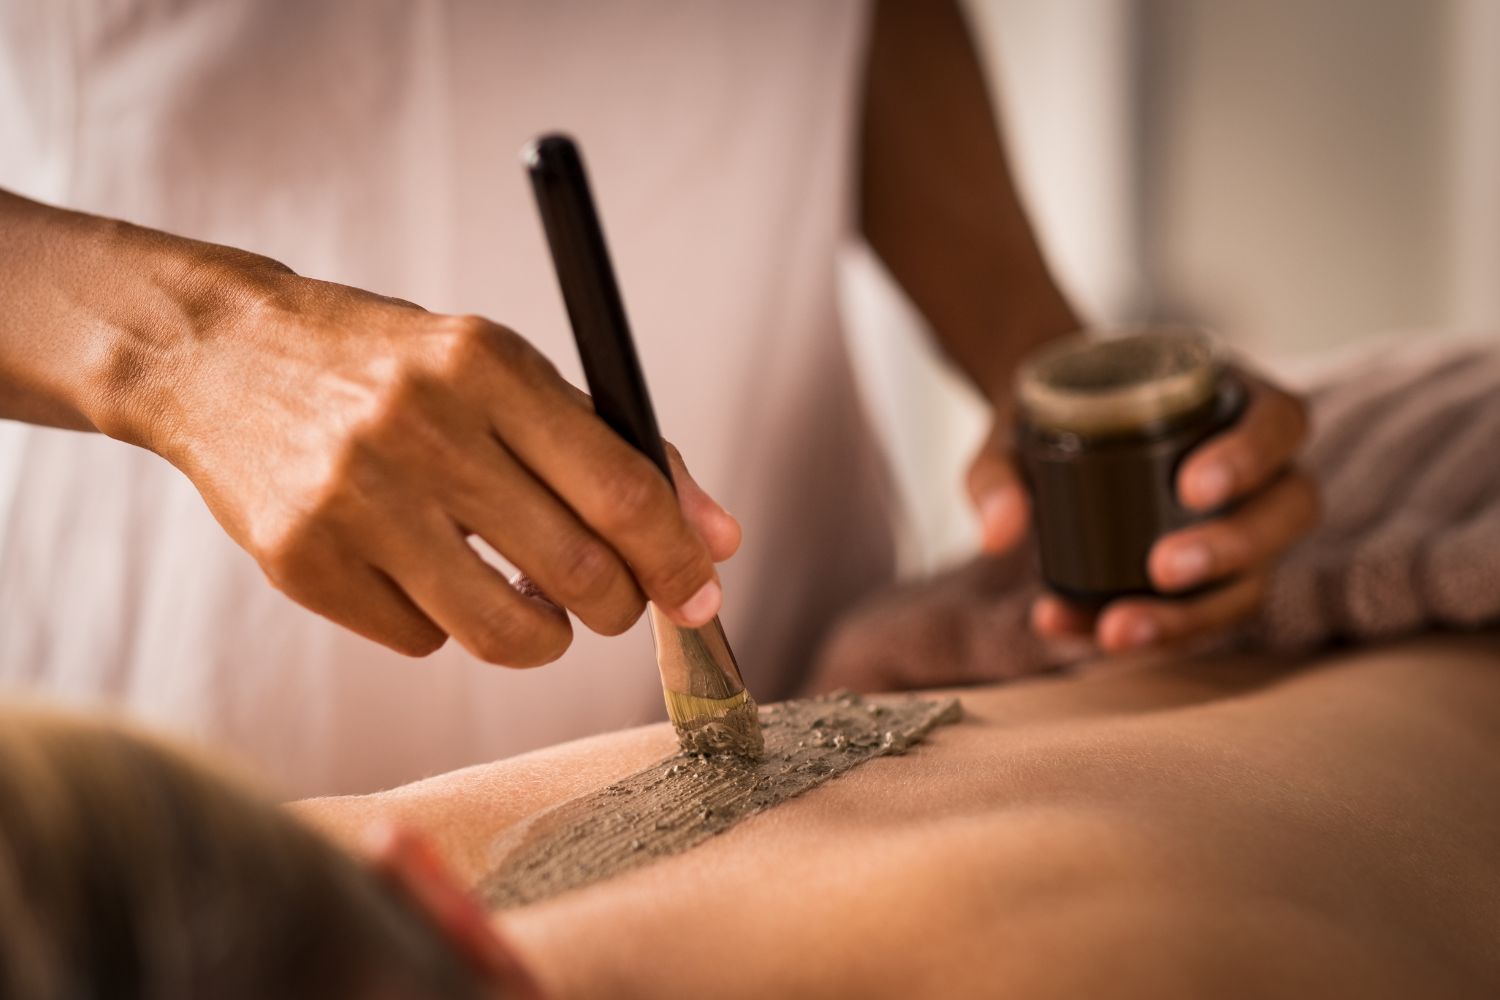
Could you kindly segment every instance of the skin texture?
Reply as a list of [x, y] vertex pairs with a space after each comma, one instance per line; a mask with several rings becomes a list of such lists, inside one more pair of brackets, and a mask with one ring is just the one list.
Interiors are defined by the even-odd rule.
[[[1265, 659], [1133, 660], [1101, 672], [961, 692], [966, 717], [902, 757], [875, 760], [677, 857], [495, 918], [545, 985], [559, 996], [696, 996], [710, 982], [718, 995], [1153, 997], [1236, 995], [1484, 997], [1500, 989], [1500, 871], [1492, 849], [1500, 835], [1500, 802], [1484, 792], [1500, 781], [1500, 636], [1436, 637], [1294, 665]], [[458, 772], [376, 796], [302, 803], [302, 815], [351, 843], [365, 823], [385, 819], [424, 827], [463, 879], [480, 879], [494, 837], [539, 811], [631, 773], [672, 749], [671, 731], [661, 726], [600, 737]]]

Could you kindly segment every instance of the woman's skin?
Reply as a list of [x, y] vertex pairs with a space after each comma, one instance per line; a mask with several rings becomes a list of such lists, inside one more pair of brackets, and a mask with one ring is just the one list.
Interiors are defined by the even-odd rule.
[[[1135, 661], [1086, 674], [960, 692], [968, 715], [904, 758], [879, 759], [677, 857], [495, 918], [545, 984], [559, 996], [846, 995], [870, 996], [1183, 997], [1232, 995], [1489, 997], [1500, 991], [1500, 796], [1500, 634], [1428, 638], [1296, 664], [1253, 658]], [[492, 865], [486, 851], [499, 833], [552, 804], [598, 787], [672, 752], [671, 732], [657, 726], [576, 742], [367, 797], [302, 802], [301, 814], [350, 843], [377, 820], [413, 826], [430, 834], [462, 877], [476, 880]]]
[[[306, 607], [405, 654], [428, 654], [452, 636], [482, 660], [522, 667], [556, 659], [571, 641], [571, 621], [552, 604], [519, 595], [468, 546], [466, 535], [483, 537], [589, 629], [615, 635], [635, 621], [650, 598], [682, 625], [702, 625], [718, 611], [722, 596], [714, 569], [739, 543], [738, 525], [679, 468], [680, 494], [593, 415], [586, 396], [565, 383], [519, 332], [483, 317], [434, 315], [410, 303], [300, 275], [269, 258], [48, 206], [0, 192], [0, 417], [105, 434], [151, 449], [189, 475], [226, 531], [257, 560], [271, 582]], [[859, 227], [925, 316], [939, 344], [994, 406], [997, 428], [1010, 426], [1009, 374], [1028, 349], [1080, 325], [1046, 265], [1011, 177], [975, 49], [956, 0], [880, 0], [874, 5], [858, 151]], [[1181, 491], [1186, 504], [1207, 509], [1236, 498], [1245, 517], [1221, 517], [1163, 544], [1151, 566], [1169, 591], [1243, 572], [1247, 580], [1211, 600], [1126, 602], [1094, 621], [1053, 603], [1039, 606], [1035, 625], [1044, 632], [1083, 631], [1112, 651], [1214, 631], [1254, 608], [1257, 576], [1306, 526], [1275, 494], [1308, 492], [1290, 464], [1301, 441], [1301, 405], [1274, 387], [1258, 385], [1243, 421], [1185, 463]], [[1028, 513], [1003, 433], [996, 433], [976, 461], [970, 484], [989, 550], [1002, 551], [1023, 535]], [[1248, 521], [1255, 510], [1277, 530], [1261, 531]]]

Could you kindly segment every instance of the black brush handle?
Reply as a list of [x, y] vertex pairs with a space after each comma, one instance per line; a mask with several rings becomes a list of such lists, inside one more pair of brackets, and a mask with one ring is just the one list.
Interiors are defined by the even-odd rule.
[[621, 437], [653, 461], [670, 482], [672, 475], [630, 329], [581, 157], [576, 144], [565, 135], [549, 134], [532, 141], [523, 154], [596, 413]]

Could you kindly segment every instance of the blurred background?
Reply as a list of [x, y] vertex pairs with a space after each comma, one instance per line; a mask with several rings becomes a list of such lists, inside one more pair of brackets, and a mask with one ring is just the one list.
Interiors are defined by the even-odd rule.
[[[1271, 370], [1293, 380], [1333, 358], [1395, 342], [1500, 330], [1500, 0], [968, 0], [1017, 177], [1055, 272], [1092, 325], [1156, 319], [1206, 324]], [[925, 343], [920, 320], [865, 251], [854, 247], [844, 263], [844, 302], [853, 354], [891, 457], [904, 512], [903, 563], [907, 573], [935, 569], [974, 551], [976, 530], [961, 491], [963, 467], [987, 426], [983, 409]]]

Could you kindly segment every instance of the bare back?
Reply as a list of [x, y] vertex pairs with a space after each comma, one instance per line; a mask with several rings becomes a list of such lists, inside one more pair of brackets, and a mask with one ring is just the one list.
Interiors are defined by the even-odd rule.
[[[707, 982], [723, 995], [884, 995], [1153, 996], [1240, 995], [1489, 996], [1500, 983], [1500, 636], [1438, 637], [1327, 658], [1299, 669], [1264, 659], [1136, 663], [1086, 675], [961, 692], [967, 716], [905, 757], [875, 760], [683, 855], [497, 917], [558, 995], [693, 996]], [[674, 750], [671, 731], [658, 726], [604, 736], [454, 773], [374, 796], [306, 802], [298, 809], [335, 834], [350, 835], [376, 817], [396, 818], [430, 830], [465, 876], [478, 880], [496, 863], [491, 848], [500, 834], [539, 811], [643, 767]]]

